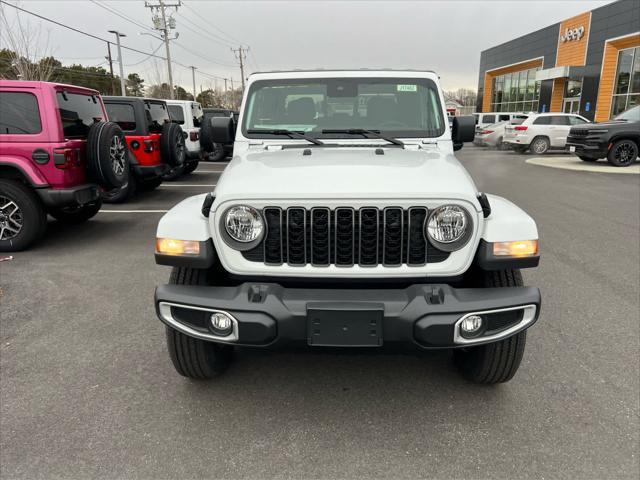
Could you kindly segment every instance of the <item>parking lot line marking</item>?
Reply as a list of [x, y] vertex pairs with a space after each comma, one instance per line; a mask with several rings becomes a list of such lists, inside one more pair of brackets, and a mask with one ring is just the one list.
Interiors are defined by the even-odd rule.
[[166, 184], [162, 184], [158, 187], [214, 187], [217, 185], [215, 184], [180, 184], [168, 183]]
[[151, 209], [141, 210], [106, 210], [102, 209], [97, 213], [165, 213], [169, 211], [167, 210], [155, 210]]

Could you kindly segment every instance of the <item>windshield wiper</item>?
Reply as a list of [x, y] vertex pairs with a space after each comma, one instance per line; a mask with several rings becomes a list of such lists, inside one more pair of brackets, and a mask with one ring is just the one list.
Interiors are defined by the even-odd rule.
[[400, 146], [404, 146], [403, 142], [395, 138], [384, 135], [381, 134], [379, 130], [372, 130], [357, 128], [353, 129], [326, 129], [322, 130], [322, 134], [345, 134], [360, 135], [365, 136], [370, 135], [384, 140], [392, 144]]
[[261, 134], [282, 135], [286, 135], [290, 137], [296, 138], [300, 138], [308, 141], [316, 145], [324, 145], [324, 142], [300, 132], [283, 129], [251, 129], [246, 132], [249, 134]]

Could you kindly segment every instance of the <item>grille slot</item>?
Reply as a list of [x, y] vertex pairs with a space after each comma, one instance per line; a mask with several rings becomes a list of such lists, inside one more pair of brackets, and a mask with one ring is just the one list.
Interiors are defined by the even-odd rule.
[[271, 265], [281, 265], [283, 262], [283, 255], [282, 216], [282, 210], [279, 208], [264, 208], [264, 215], [267, 228], [267, 233], [264, 242], [264, 263]]
[[311, 234], [311, 264], [318, 266], [326, 266], [330, 265], [330, 247], [331, 225], [331, 211], [327, 208], [315, 208], [311, 210], [311, 226], [310, 230]]
[[400, 266], [403, 262], [403, 258], [402, 254], [403, 250], [402, 240], [404, 231], [404, 217], [402, 208], [389, 207], [384, 210], [383, 215], [384, 226], [383, 229], [384, 233], [383, 240], [383, 257], [382, 264], [388, 266]]
[[355, 257], [355, 237], [354, 233], [355, 219], [355, 211], [351, 208], [337, 208], [335, 211], [334, 228], [335, 256], [335, 264], [339, 266], [353, 266]]
[[304, 265], [307, 263], [306, 256], [306, 211], [302, 208], [289, 208], [287, 211], [287, 245], [288, 263], [292, 265]]
[[428, 209], [424, 207], [414, 207], [407, 209], [396, 207], [385, 208], [365, 207], [358, 210], [348, 207], [339, 207], [333, 210], [326, 207], [316, 207], [308, 210], [301, 207], [292, 207], [285, 210], [277, 207], [265, 207], [263, 211], [266, 227], [266, 234], [262, 243], [250, 250], [241, 252], [245, 259], [270, 265], [288, 264], [295, 266], [313, 265], [319, 267], [334, 265], [342, 267], [357, 265], [368, 267], [383, 265], [390, 267], [398, 267], [404, 264], [414, 267], [445, 261], [451, 254], [440, 250], [427, 241], [424, 235], [424, 224], [428, 216]]

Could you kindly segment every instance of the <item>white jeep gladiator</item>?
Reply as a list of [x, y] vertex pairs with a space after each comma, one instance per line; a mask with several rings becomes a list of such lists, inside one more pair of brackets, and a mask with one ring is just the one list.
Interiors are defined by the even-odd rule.
[[[456, 117], [450, 127], [437, 74], [426, 71], [361, 70], [257, 73], [248, 81], [235, 138], [234, 155], [213, 192], [184, 199], [162, 218], [157, 229], [156, 262], [174, 267], [168, 284], [156, 287], [155, 302], [158, 317], [166, 324], [168, 352], [178, 373], [191, 378], [209, 378], [222, 373], [230, 363], [234, 346], [272, 348], [302, 345], [311, 350], [341, 347], [452, 349], [455, 363], [467, 378], [480, 383], [506, 382], [513, 377], [522, 359], [527, 330], [538, 318], [541, 300], [538, 288], [523, 286], [520, 269], [539, 265], [538, 234], [535, 222], [525, 212], [504, 198], [480, 192], [453, 152], [474, 139], [474, 117]], [[215, 143], [233, 142], [232, 119], [222, 117], [211, 120]]]

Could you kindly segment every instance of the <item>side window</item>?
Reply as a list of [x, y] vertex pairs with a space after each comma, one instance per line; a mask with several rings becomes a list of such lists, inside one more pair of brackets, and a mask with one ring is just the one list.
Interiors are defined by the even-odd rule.
[[534, 126], [535, 125], [550, 125], [551, 123], [551, 119], [555, 117], [547, 116], [542, 116], [537, 118], [533, 121]]
[[191, 105], [191, 108], [194, 127], [201, 127], [203, 115], [203, 111], [201, 105], [197, 103], [195, 103]]
[[145, 109], [148, 114], [147, 118], [148, 122], [149, 131], [153, 133], [162, 133], [162, 129], [165, 123], [169, 123], [171, 120], [165, 102], [145, 101]]
[[98, 97], [94, 95], [63, 92], [57, 92], [58, 109], [65, 137], [68, 138], [85, 138], [88, 134], [89, 129], [93, 123], [103, 120], [104, 115], [101, 104]]
[[40, 115], [37, 98], [33, 94], [20, 92], [0, 92], [0, 134], [36, 134], [42, 131]]
[[172, 122], [177, 123], [181, 125], [183, 125], [185, 122], [184, 114], [182, 106], [178, 105], [168, 105], [168, 108], [169, 112]]
[[552, 125], [561, 126], [565, 126], [569, 125], [569, 117], [567, 116], [557, 115], [559, 116], [551, 116], [551, 123]]
[[509, 121], [510, 119], [510, 115], [499, 115], [499, 121]]
[[490, 124], [492, 124], [496, 122], [496, 116], [494, 115], [484, 115], [483, 118], [483, 123]]
[[110, 121], [117, 123], [123, 131], [132, 131], [136, 130], [136, 123], [134, 109], [132, 105], [124, 104], [106, 103], [105, 106]]
[[573, 116], [569, 117], [569, 124], [572, 125], [581, 125], [588, 122], [584, 119], [576, 116]]

